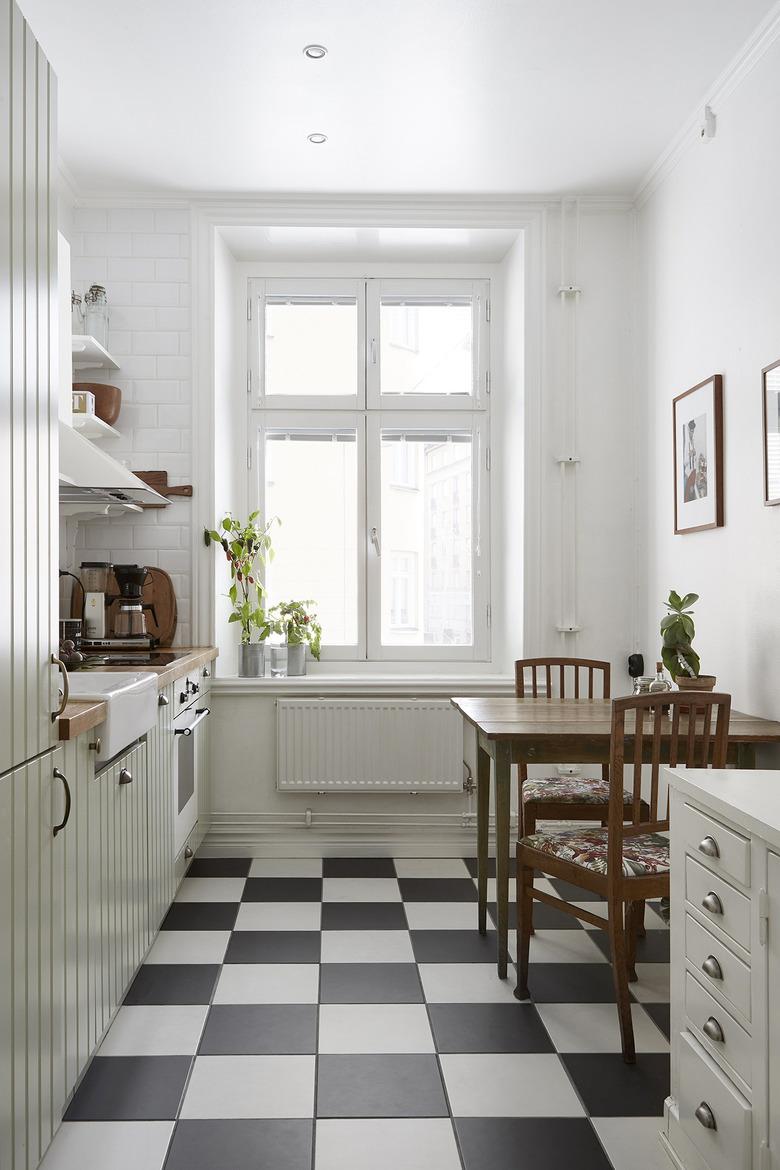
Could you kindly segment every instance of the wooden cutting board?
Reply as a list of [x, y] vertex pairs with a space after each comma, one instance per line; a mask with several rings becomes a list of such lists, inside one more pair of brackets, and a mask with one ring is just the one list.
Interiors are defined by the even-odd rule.
[[[171, 578], [167, 572], [154, 566], [148, 566], [147, 579], [142, 592], [142, 603], [154, 605], [154, 610], [145, 609], [147, 631], [150, 636], [159, 640], [160, 646], [170, 646], [174, 640], [177, 624], [177, 608], [175, 592]], [[74, 584], [71, 606], [71, 616], [82, 617], [83, 594], [80, 588]], [[118, 605], [116, 601], [109, 606], [107, 614], [107, 632], [110, 637], [113, 632], [113, 621]], [[111, 595], [119, 592], [113, 572], [109, 575], [108, 586]]]

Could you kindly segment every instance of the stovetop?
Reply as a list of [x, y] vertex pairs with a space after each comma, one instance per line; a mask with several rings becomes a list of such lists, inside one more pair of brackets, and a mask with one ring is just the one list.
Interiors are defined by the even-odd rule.
[[79, 669], [102, 669], [108, 666], [147, 666], [160, 667], [169, 665], [177, 660], [187, 656], [188, 652], [164, 650], [128, 651], [123, 650], [106, 654], [87, 654], [84, 661]]

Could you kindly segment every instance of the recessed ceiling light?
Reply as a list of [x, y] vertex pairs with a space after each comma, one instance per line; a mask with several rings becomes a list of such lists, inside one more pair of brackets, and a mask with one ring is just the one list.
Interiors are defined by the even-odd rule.
[[325, 46], [317, 44], [310, 44], [304, 47], [303, 52], [306, 57], [312, 60], [319, 60], [325, 57], [328, 51]]
[[327, 137], [325, 134], [317, 132], [308, 135], [308, 142], [315, 144], [323, 144], [327, 141]]

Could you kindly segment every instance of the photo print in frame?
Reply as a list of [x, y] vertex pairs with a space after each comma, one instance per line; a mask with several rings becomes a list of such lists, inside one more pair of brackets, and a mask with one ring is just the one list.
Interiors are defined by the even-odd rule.
[[724, 526], [723, 490], [723, 379], [721, 375], [714, 375], [673, 399], [675, 534], [684, 534]]

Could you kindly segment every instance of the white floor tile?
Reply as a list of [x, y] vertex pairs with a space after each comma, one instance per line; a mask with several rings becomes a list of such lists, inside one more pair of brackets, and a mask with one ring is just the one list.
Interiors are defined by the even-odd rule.
[[219, 1004], [278, 1003], [318, 1003], [319, 966], [315, 964], [230, 964], [223, 967], [218, 980], [213, 1002]]
[[320, 878], [322, 874], [323, 862], [318, 858], [283, 859], [269, 858], [252, 859], [249, 873], [249, 877], [309, 877]]
[[429, 1053], [435, 1050], [425, 1004], [325, 1004], [320, 1007], [319, 1024], [319, 1053], [335, 1054], [404, 1053]]
[[499, 980], [494, 963], [473, 963], [459, 964], [436, 963], [432, 964], [419, 964], [419, 971], [426, 999], [429, 1003], [496, 1003], [503, 1002], [516, 1003], [513, 994], [515, 983], [514, 971], [510, 971], [508, 979]]
[[319, 931], [321, 924], [321, 903], [293, 902], [274, 903], [270, 902], [243, 902], [239, 908], [234, 929], [256, 931]]
[[462, 859], [458, 858], [395, 858], [395, 864], [396, 872], [399, 878], [470, 878], [471, 875]]
[[99, 1056], [131, 1056], [192, 1055], [196, 1052], [208, 1010], [207, 1005], [156, 1005], [152, 1006], [127, 1006], [121, 1007], [99, 1049]]
[[[572, 963], [576, 962], [599, 963], [606, 963], [607, 959], [593, 941], [588, 932], [575, 929], [547, 930], [547, 929], [536, 930], [530, 941], [530, 963]], [[515, 955], [516, 932], [511, 932], [510, 949]]]
[[477, 929], [478, 917], [477, 902], [408, 902], [404, 904], [409, 929], [416, 930], [447, 929]]
[[184, 878], [176, 897], [176, 902], [240, 902], [245, 884], [245, 878], [216, 877], [212, 878], [195, 878]]
[[446, 1054], [439, 1057], [453, 1115], [463, 1117], [518, 1117], [583, 1116], [585, 1111], [558, 1057], [550, 1054]]
[[414, 963], [414, 956], [408, 931], [381, 930], [377, 931], [363, 930], [347, 931], [329, 930], [323, 932], [321, 946], [321, 963]]
[[446, 1118], [430, 1119], [373, 1119], [323, 1120], [317, 1121], [315, 1170], [381, 1170], [460, 1170], [460, 1162], [451, 1122]]
[[230, 936], [230, 931], [186, 931], [164, 930], [159, 933], [146, 958], [144, 963], [159, 964], [222, 964]]
[[[610, 1003], [538, 1004], [537, 1010], [558, 1051], [562, 1053], [603, 1052], [621, 1052], [621, 1044], [617, 1010], [615, 1005]], [[665, 1052], [669, 1050], [669, 1045], [662, 1033], [639, 1004], [633, 1004], [631, 1008], [636, 1048], [638, 1052]]]
[[162, 1170], [174, 1124], [170, 1121], [121, 1122], [66, 1122], [61, 1125], [41, 1165], [40, 1170], [129, 1170]]
[[[493, 904], [497, 901], [496, 892], [497, 882], [495, 878], [489, 878], [487, 885], [487, 899], [489, 904]], [[510, 878], [509, 883], [509, 890], [508, 897], [510, 904], [516, 902], [516, 882], [514, 878]]]
[[182, 1106], [181, 1117], [187, 1119], [210, 1118], [312, 1118], [314, 1108], [315, 1056], [203, 1056], [196, 1058]]
[[662, 1127], [662, 1117], [610, 1117], [590, 1119], [612, 1163], [614, 1170], [669, 1170], [669, 1163], [659, 1144], [658, 1134]]
[[640, 1002], [668, 1002], [670, 998], [670, 965], [663, 963], [641, 963], [636, 963], [637, 982], [630, 984], [630, 990], [636, 1000]]
[[381, 902], [401, 900], [400, 890], [396, 878], [324, 878], [323, 883], [323, 902]]
[[[598, 915], [606, 917], [606, 907], [604, 903], [592, 902], [572, 902], [571, 904], [583, 909], [588, 910]], [[581, 926], [588, 930], [597, 931], [601, 930], [601, 928], [579, 919]]]

